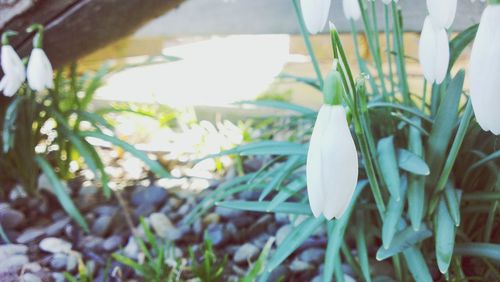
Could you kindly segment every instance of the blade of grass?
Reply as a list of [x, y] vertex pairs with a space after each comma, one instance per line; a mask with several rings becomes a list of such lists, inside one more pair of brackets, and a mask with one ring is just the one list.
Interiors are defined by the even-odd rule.
[[405, 260], [409, 270], [413, 277], [415, 281], [424, 282], [432, 282], [433, 280], [427, 265], [423, 256], [421, 252], [417, 247], [413, 246], [403, 252]]
[[116, 146], [120, 147], [124, 150], [130, 153], [142, 161], [156, 174], [161, 177], [169, 178], [171, 176], [160, 163], [151, 159], [143, 152], [138, 150], [132, 145], [113, 136], [107, 135], [100, 132], [94, 131], [82, 131], [78, 133], [84, 138], [90, 137], [100, 139], [111, 143]]
[[397, 159], [395, 150], [394, 145], [394, 136], [390, 136], [385, 138], [380, 139], [377, 145], [378, 160], [381, 170], [382, 176], [391, 196], [397, 201], [401, 200], [400, 191], [400, 179]]
[[325, 265], [323, 273], [323, 281], [326, 282], [331, 280], [334, 273], [334, 267], [340, 260], [340, 256], [339, 251], [344, 237], [345, 231], [349, 222], [351, 215], [357, 199], [365, 187], [366, 187], [368, 183], [365, 179], [364, 181], [359, 181], [349, 206], [341, 218], [337, 220], [328, 222], [328, 228], [329, 230], [327, 247], [325, 255]]
[[[398, 225], [400, 222], [404, 206], [405, 201], [391, 196], [389, 200], [388, 206], [382, 228], [382, 240], [384, 248], [387, 249], [389, 248], [394, 237], [398, 229]], [[406, 194], [407, 186], [407, 179], [403, 176], [401, 179], [401, 184], [399, 188], [400, 189], [399, 194], [404, 198]]]
[[63, 208], [68, 214], [72, 218], [81, 226], [84, 231], [89, 232], [88, 226], [84, 218], [78, 210], [68, 194], [65, 189], [65, 188], [50, 165], [44, 157], [38, 155], [35, 157], [35, 161], [46, 176], [52, 186], [54, 192], [58, 200]]
[[443, 274], [447, 273], [451, 262], [455, 240], [456, 227], [454, 222], [452, 218], [446, 205], [445, 199], [442, 197], [440, 200], [438, 205], [434, 223], [435, 235], [435, 239], [436, 257], [439, 270]]

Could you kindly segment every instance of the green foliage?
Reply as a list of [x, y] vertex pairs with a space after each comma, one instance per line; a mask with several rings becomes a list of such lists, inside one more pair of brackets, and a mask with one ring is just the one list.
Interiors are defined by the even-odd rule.
[[[140, 221], [143, 231], [145, 240], [137, 236], [134, 237], [141, 251], [144, 256], [143, 260], [135, 260], [125, 256], [118, 252], [112, 254], [113, 259], [127, 267], [133, 269], [137, 275], [146, 281], [163, 282], [183, 281], [184, 277], [189, 278], [189, 281], [204, 281], [211, 282], [224, 281], [227, 263], [227, 254], [221, 260], [213, 249], [212, 242], [207, 238], [198, 250], [189, 249], [189, 256], [187, 262], [181, 262], [180, 258], [174, 261], [173, 256], [174, 245], [156, 236], [142, 217]], [[264, 263], [270, 248], [269, 242], [267, 246], [257, 261], [252, 271], [246, 277], [253, 277], [262, 272]]]
[[142, 262], [134, 260], [119, 253], [113, 253], [112, 256], [116, 261], [121, 263], [126, 266], [132, 268], [139, 276], [144, 278], [145, 281], [160, 282], [165, 282], [178, 281], [177, 277], [180, 270], [180, 264], [165, 255], [169, 253], [173, 250], [173, 245], [169, 243], [157, 238], [146, 222], [141, 217], [141, 225], [145, 235], [145, 241], [137, 236], [134, 237], [142, 253], [144, 254], [145, 258]]
[[[450, 72], [442, 84], [429, 86], [424, 82], [424, 93], [418, 93], [408, 84], [401, 12], [394, 3], [384, 7], [385, 35], [394, 46], [388, 46], [386, 59], [391, 72], [385, 73], [377, 34], [374, 30], [377, 2], [359, 0], [362, 8], [362, 20], [372, 62], [365, 61], [358, 56], [359, 69], [363, 71], [356, 79], [350, 67], [338, 33], [331, 30], [332, 51], [339, 64], [339, 70], [345, 92], [343, 99], [350, 112], [353, 136], [360, 151], [360, 178], [370, 188], [358, 192], [352, 201], [348, 210], [340, 219], [328, 222], [322, 217], [314, 219], [308, 205], [304, 170], [308, 144], [316, 113], [311, 109], [280, 101], [257, 101], [244, 103], [288, 111], [290, 115], [279, 120], [275, 118], [264, 129], [262, 140], [242, 145], [221, 154], [237, 154], [243, 158], [259, 155], [269, 156], [269, 161], [262, 168], [225, 183], [206, 197], [188, 217], [187, 223], [215, 205], [247, 211], [284, 213], [304, 218], [270, 256], [266, 268], [270, 271], [285, 261], [310, 236], [319, 232], [326, 226], [328, 242], [323, 273], [323, 281], [343, 278], [341, 263], [349, 263], [358, 278], [367, 281], [382, 279], [373, 276], [369, 259], [389, 260], [396, 280], [432, 281], [438, 280], [464, 281], [479, 276], [486, 280], [498, 281], [498, 250], [500, 246], [497, 239], [500, 182], [498, 138], [482, 131], [474, 120], [471, 105], [464, 93], [465, 71], [459, 70], [453, 77]], [[476, 25], [454, 36], [450, 44], [451, 66], [475, 37]], [[321, 91], [323, 80], [311, 48], [307, 47], [316, 70], [317, 78], [296, 77], [286, 74], [281, 76], [302, 82]], [[245, 201], [233, 200], [235, 194], [249, 189], [261, 192], [259, 201]], [[297, 126], [288, 128], [290, 139], [276, 141], [273, 137], [282, 131], [281, 123]], [[292, 0], [308, 47], [309, 42], [297, 0]], [[355, 241], [357, 252], [352, 255], [345, 241]], [[439, 269], [443, 276], [431, 275], [431, 269]], [[473, 262], [473, 267], [464, 264], [464, 258]], [[374, 253], [369, 251], [374, 243], [378, 250]], [[370, 75], [370, 70], [375, 70], [378, 75]], [[266, 271], [260, 278], [266, 278]]]
[[211, 241], [209, 239], [205, 239], [204, 244], [200, 250], [201, 258], [197, 259], [195, 256], [195, 252], [191, 249], [189, 250], [191, 266], [190, 269], [193, 276], [197, 278], [201, 281], [212, 282], [223, 281], [223, 276], [227, 262], [227, 253], [222, 260], [218, 259], [216, 254], [214, 253]]
[[103, 84], [103, 77], [111, 71], [105, 66], [93, 74], [78, 75], [76, 65], [72, 64], [67, 71], [59, 71], [56, 75], [54, 81], [54, 88], [42, 93], [34, 93], [28, 87], [23, 86], [12, 100], [0, 104], [0, 124], [2, 129], [0, 143], [0, 185], [4, 186], [2, 190], [15, 183], [19, 183], [31, 195], [37, 195], [37, 183], [40, 172], [46, 175], [60, 203], [66, 211], [84, 230], [88, 230], [86, 223], [69, 196], [65, 186], [64, 181], [75, 177], [74, 163], [80, 168], [88, 168], [93, 174], [97, 183], [101, 185], [105, 197], [109, 198], [112, 194], [108, 183], [109, 179], [102, 161], [94, 145], [89, 142], [90, 137], [102, 140], [123, 148], [146, 163], [152, 171], [162, 177], [169, 177], [168, 172], [157, 162], [152, 160], [144, 153], [139, 151], [133, 146], [113, 136], [113, 126], [102, 116], [88, 110], [96, 90]]

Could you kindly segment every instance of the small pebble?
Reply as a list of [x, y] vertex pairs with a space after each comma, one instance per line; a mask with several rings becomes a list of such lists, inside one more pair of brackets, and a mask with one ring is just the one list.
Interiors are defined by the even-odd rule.
[[242, 263], [253, 259], [258, 255], [259, 251], [257, 247], [250, 243], [246, 243], [244, 244], [238, 248], [234, 256], [234, 261], [237, 263]]
[[55, 254], [56, 253], [68, 253], [70, 252], [72, 248], [72, 244], [62, 239], [55, 237], [48, 237], [39, 242], [39, 246], [41, 250], [51, 253]]
[[22, 281], [25, 282], [42, 282], [42, 279], [35, 275], [36, 274], [28, 273], [24, 273], [22, 277]]

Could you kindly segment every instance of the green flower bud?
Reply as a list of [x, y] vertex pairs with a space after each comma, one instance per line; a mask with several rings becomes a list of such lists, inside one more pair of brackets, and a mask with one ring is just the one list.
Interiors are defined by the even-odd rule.
[[324, 104], [331, 105], [342, 105], [342, 97], [344, 93], [344, 90], [340, 73], [336, 70], [336, 62], [334, 62], [334, 66], [327, 76], [324, 83], [323, 90]]

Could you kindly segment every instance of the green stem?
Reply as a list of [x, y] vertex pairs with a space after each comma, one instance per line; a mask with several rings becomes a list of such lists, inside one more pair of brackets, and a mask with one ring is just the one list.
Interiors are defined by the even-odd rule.
[[361, 270], [360, 266], [356, 260], [354, 258], [348, 246], [344, 241], [341, 246], [341, 250], [348, 264], [351, 266], [358, 277], [363, 277], [363, 274]]
[[[354, 94], [356, 88], [351, 70], [349, 67], [349, 63], [343, 47], [338, 33], [336, 29], [332, 29], [330, 33], [331, 35], [332, 43], [334, 50], [334, 54], [336, 54], [335, 58], [339, 59], [339, 61], [343, 70], [346, 74], [347, 75], [349, 84], [350, 84], [351, 94], [355, 95]], [[350, 85], [346, 85], [344, 86], [348, 86]], [[348, 88], [346, 88], [346, 92]]]
[[10, 42], [9, 37], [10, 37], [14, 36], [18, 34], [16, 31], [8, 30], [4, 32], [3, 31], [1, 38], [1, 44], [4, 45], [10, 45]]
[[42, 48], [43, 41], [44, 27], [40, 24], [37, 23], [33, 24], [25, 30], [29, 33], [37, 31], [33, 39], [33, 47], [36, 48]]
[[495, 220], [495, 218], [499, 204], [499, 201], [495, 201], [491, 206], [489, 211], [486, 223], [486, 227], [484, 231], [483, 241], [484, 240], [486, 242], [490, 242], [491, 236], [492, 233]]
[[500, 201], [500, 191], [496, 191], [494, 192], [477, 192], [465, 194], [461, 197], [465, 201]]
[[396, 56], [396, 61], [399, 77], [399, 81], [404, 103], [407, 105], [410, 105], [411, 101], [409, 94], [409, 89], [404, 59], [404, 48], [402, 26], [399, 13], [395, 2], [393, 0], [392, 3], [393, 25], [393, 39], [397, 55]]
[[395, 87], [393, 70], [392, 63], [391, 47], [390, 40], [389, 18], [389, 5], [384, 5], [384, 14], [385, 24], [384, 28], [385, 28], [386, 50], [386, 58], [389, 69], [389, 76], [391, 88], [391, 95], [392, 101], [395, 101]]
[[377, 209], [381, 218], [383, 219], [385, 214], [385, 206], [377, 179], [374, 168], [368, 145], [366, 139], [366, 137], [362, 129], [362, 126], [358, 118], [355, 113], [354, 123], [355, 131], [358, 138], [359, 143], [361, 150], [362, 156], [365, 162], [365, 168], [373, 195], [376, 203]]
[[424, 112], [425, 110], [426, 101], [427, 97], [427, 81], [428, 80], [424, 79], [423, 90], [422, 103], [421, 107], [421, 111]]
[[305, 23], [298, 2], [298, 0], [292, 0], [293, 6], [294, 6], [294, 10], [298, 20], [301, 33], [305, 43], [307, 51], [311, 59], [313, 66], [315, 72], [321, 88], [322, 90], [323, 84], [323, 77], [320, 70], [319, 65], [313, 50], [312, 45], [310, 41], [309, 34], [305, 26]]
[[385, 85], [385, 76], [382, 69], [382, 64], [380, 56], [379, 48], [377, 48], [378, 36], [378, 31], [374, 32], [371, 28], [371, 25], [368, 16], [366, 12], [365, 5], [363, 0], [358, 0], [362, 16], [363, 23], [369, 49], [373, 57], [378, 76], [381, 83], [382, 91], [384, 99], [387, 101], [387, 91]]
[[[355, 53], [356, 58], [360, 69], [362, 72], [367, 73], [371, 78], [372, 76], [369, 70], [366, 65], [366, 64], [361, 57], [359, 49], [359, 44], [357, 35], [358, 33], [355, 24], [355, 23], [351, 18], [350, 23], [351, 27], [351, 31], [353, 38]], [[379, 96], [379, 91], [375, 81], [374, 79], [369, 79], [370, 85], [375, 96]]]
[[375, 39], [375, 52], [378, 58], [378, 66], [381, 84], [382, 89], [384, 94], [384, 97], [388, 98], [389, 92], [388, 94], [387, 89], [385, 83], [385, 74], [383, 71], [383, 67], [382, 69], [383, 63], [381, 57], [381, 52], [379, 35], [378, 22], [376, 7], [376, 1], [371, 1], [372, 20], [373, 20], [374, 31], [373, 35]]

